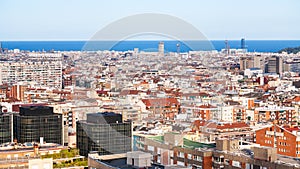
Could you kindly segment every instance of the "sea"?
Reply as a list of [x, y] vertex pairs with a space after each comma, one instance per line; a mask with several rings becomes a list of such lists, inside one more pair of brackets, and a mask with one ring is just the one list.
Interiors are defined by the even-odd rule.
[[[2, 48], [11, 50], [16, 49], [31, 51], [81, 51], [85, 50], [90, 51], [103, 50], [126, 51], [133, 50], [138, 47], [139, 51], [144, 51], [153, 52], [157, 51], [160, 40], [148, 40], [144, 41], [138, 40], [127, 40], [123, 41], [96, 41], [92, 42], [88, 41], [1, 41]], [[249, 52], [276, 52], [282, 49], [289, 47], [300, 47], [300, 40], [245, 40], [245, 46]], [[204, 42], [192, 41], [183, 41], [167, 40], [163, 41], [164, 45], [165, 52], [186, 52], [190, 51], [195, 50], [195, 46], [201, 46]], [[206, 41], [206, 46], [208, 43], [210, 47], [202, 50], [216, 50], [219, 51], [225, 48], [225, 40], [213, 40], [211, 41]], [[228, 40], [227, 43], [231, 49], [236, 49], [241, 48], [241, 40]], [[200, 48], [196, 50], [201, 50]]]

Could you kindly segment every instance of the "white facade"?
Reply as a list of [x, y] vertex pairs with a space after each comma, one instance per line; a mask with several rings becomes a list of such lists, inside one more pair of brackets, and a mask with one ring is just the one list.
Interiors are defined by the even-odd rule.
[[222, 107], [221, 108], [221, 112], [220, 110], [221, 114], [221, 120], [219, 121], [229, 122], [233, 122], [233, 106], [224, 106]]
[[254, 75], [261, 75], [263, 72], [263, 70], [255, 68], [251, 68], [253, 69], [246, 69], [244, 72], [244, 76], [248, 76], [246, 77], [250, 78]]
[[158, 47], [158, 51], [159, 55], [164, 55], [164, 42], [160, 42]]
[[[19, 82], [27, 82], [32, 85], [35, 85], [45, 87], [56, 88], [61, 89], [62, 85], [62, 61], [55, 57], [52, 57], [52, 55], [49, 55], [49, 60], [44, 56], [41, 58], [37, 58], [40, 56], [34, 56], [28, 60], [16, 61], [10, 61], [0, 62], [0, 84], [4, 84], [6, 83], [10, 85], [16, 84]], [[58, 55], [53, 55], [56, 56]]]

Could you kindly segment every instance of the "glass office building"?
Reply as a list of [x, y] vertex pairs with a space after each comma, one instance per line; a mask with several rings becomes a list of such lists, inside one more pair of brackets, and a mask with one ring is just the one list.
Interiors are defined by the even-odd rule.
[[0, 112], [0, 144], [10, 142], [12, 142], [12, 118], [13, 118], [12, 114], [9, 114], [5, 113], [5, 114]]
[[125, 153], [132, 150], [132, 127], [131, 122], [122, 122], [122, 114], [117, 114], [110, 112], [104, 112], [106, 113], [101, 113], [87, 114], [87, 121], [77, 121], [77, 147], [80, 151], [81, 155], [87, 156], [89, 152], [97, 152], [101, 155]]
[[40, 142], [40, 138], [42, 137], [44, 142], [62, 144], [62, 137], [63, 133], [62, 128], [62, 114], [57, 114], [53, 113], [53, 108], [45, 106], [34, 106], [30, 107], [20, 107], [20, 113], [14, 115], [14, 137], [19, 143], [32, 142]]

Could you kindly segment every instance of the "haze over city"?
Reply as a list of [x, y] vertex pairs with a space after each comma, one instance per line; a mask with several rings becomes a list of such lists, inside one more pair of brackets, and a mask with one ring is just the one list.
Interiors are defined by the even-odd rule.
[[300, 12], [298, 8], [300, 4], [299, 0], [266, 0], [262, 1], [258, 0], [246, 1], [231, 0], [221, 1], [216, 0], [206, 1], [202, 0], [198, 1], [175, 1], [171, 0], [159, 1], [160, 0], [144, 1], [135, 0], [121, 1], [116, 0], [108, 1], [104, 1], [88, 0], [83, 2], [79, 0], [69, 1], [63, 1], [57, 0], [49, 1], [27, 0], [29, 1], [5, 0], [1, 2], [0, 19], [1, 17], [0, 30], [1, 33], [0, 40], [87, 40], [92, 37], [94, 33], [112, 22], [124, 17], [136, 14], [145, 13], [158, 13], [171, 15], [182, 19], [190, 23], [200, 30], [209, 40], [237, 40], [243, 37], [249, 40], [299, 40], [300, 18]]

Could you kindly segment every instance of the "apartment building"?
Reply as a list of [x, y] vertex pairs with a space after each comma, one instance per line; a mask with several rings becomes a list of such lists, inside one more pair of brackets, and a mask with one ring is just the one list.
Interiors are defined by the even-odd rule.
[[300, 130], [298, 127], [294, 128], [284, 128], [277, 125], [272, 125], [274, 126], [269, 126], [258, 130], [254, 133], [256, 133], [256, 143], [261, 145], [262, 146], [273, 147], [277, 149], [277, 153], [282, 155], [299, 158], [300, 156]]
[[254, 116], [256, 122], [268, 122], [275, 120], [276, 123], [280, 125], [289, 124], [293, 125], [293, 126], [297, 125], [298, 117], [297, 119], [297, 114], [294, 107], [286, 107], [272, 106], [268, 106], [266, 107], [259, 107], [255, 108], [254, 114], [255, 118]]
[[62, 85], [62, 66], [61, 55], [57, 54], [40, 54], [35, 54], [30, 55], [23, 60], [18, 60], [0, 61], [0, 84], [6, 84], [11, 85], [15, 84], [19, 82], [28, 82], [33, 85], [44, 86], [61, 89]]
[[160, 116], [167, 119], [174, 119], [175, 115], [178, 114], [179, 108], [180, 108], [180, 104], [176, 98], [152, 98], [150, 99], [142, 99], [142, 101], [148, 111], [152, 112], [154, 116]]
[[250, 169], [271, 168], [273, 169], [278, 168], [293, 169], [300, 168], [299, 161], [292, 159], [276, 155], [276, 149], [255, 144], [237, 139], [218, 139], [215, 144], [205, 144], [188, 140], [177, 136], [182, 136], [181, 134], [169, 133], [168, 135], [160, 136], [152, 136], [144, 137], [139, 134], [137, 144], [143, 144], [138, 150], [151, 153], [152, 155], [152, 164], [167, 166], [174, 165], [183, 166], [194, 169], [208, 169], [235, 168]]

